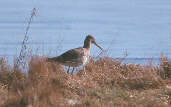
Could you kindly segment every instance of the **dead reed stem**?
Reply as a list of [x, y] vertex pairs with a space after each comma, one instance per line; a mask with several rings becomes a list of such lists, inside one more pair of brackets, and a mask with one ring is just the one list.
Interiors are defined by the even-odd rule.
[[34, 8], [33, 9], [31, 13], [31, 17], [29, 19], [26, 29], [24, 36], [24, 38], [22, 42], [22, 45], [19, 56], [17, 59], [15, 66], [15, 67], [19, 67], [19, 66], [23, 68], [24, 70], [26, 68], [27, 64], [26, 58], [28, 54], [27, 50], [28, 52], [28, 48], [26, 44], [27, 43], [29, 38], [28, 34], [30, 27], [31, 23], [33, 20], [34, 16], [36, 16], [36, 10], [38, 9]]

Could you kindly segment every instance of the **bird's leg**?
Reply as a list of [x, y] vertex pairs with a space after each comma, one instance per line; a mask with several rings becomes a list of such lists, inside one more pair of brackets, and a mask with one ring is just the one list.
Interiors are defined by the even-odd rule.
[[69, 65], [67, 72], [68, 75], [69, 73], [69, 71], [70, 67]]
[[87, 65], [83, 65], [82, 68], [83, 72], [85, 72], [86, 66]]
[[83, 71], [85, 71], [85, 64], [83, 67]]
[[86, 75], [85, 68], [85, 64], [83, 67], [83, 71]]
[[71, 74], [72, 75], [75, 68], [73, 67]]

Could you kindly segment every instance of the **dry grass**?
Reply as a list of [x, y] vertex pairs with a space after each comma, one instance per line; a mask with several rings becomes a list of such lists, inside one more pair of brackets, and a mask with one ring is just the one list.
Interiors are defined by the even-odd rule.
[[171, 92], [170, 71], [166, 67], [171, 66], [166, 63], [167, 58], [165, 57], [161, 58], [161, 67], [157, 67], [152, 65], [145, 66], [132, 64], [123, 64], [111, 58], [107, 57], [100, 58], [99, 60], [95, 61], [91, 58], [89, 65], [88, 63], [86, 67], [84, 72], [82, 69], [79, 73], [72, 75], [68, 75], [61, 65], [57, 65], [54, 63], [47, 63], [43, 57], [35, 56], [29, 62], [29, 69], [27, 73], [23, 73], [21, 69], [15, 67], [11, 67], [8, 63], [6, 59], [2, 58], [0, 60], [0, 106], [3, 107], [78, 107], [82, 106], [89, 107], [136, 107], [169, 107], [171, 104]]

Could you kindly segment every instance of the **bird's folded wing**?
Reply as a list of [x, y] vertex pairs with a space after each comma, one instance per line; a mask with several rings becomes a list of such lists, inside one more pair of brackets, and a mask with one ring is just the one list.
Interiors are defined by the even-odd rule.
[[66, 52], [59, 56], [58, 57], [58, 61], [61, 62], [65, 63], [66, 62], [74, 62], [72, 63], [76, 62], [80, 62], [81, 59], [82, 61], [82, 57], [84, 54], [83, 48], [74, 48], [76, 49], [72, 49]]

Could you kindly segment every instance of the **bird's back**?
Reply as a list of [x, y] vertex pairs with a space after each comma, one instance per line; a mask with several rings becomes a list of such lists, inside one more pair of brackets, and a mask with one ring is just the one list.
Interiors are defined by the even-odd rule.
[[52, 61], [62, 63], [63, 65], [70, 66], [75, 66], [75, 67], [83, 64], [84, 62], [84, 57], [86, 56], [85, 49], [81, 47], [79, 48], [72, 49], [66, 52], [59, 56], [51, 58], [48, 58], [48, 61]]

